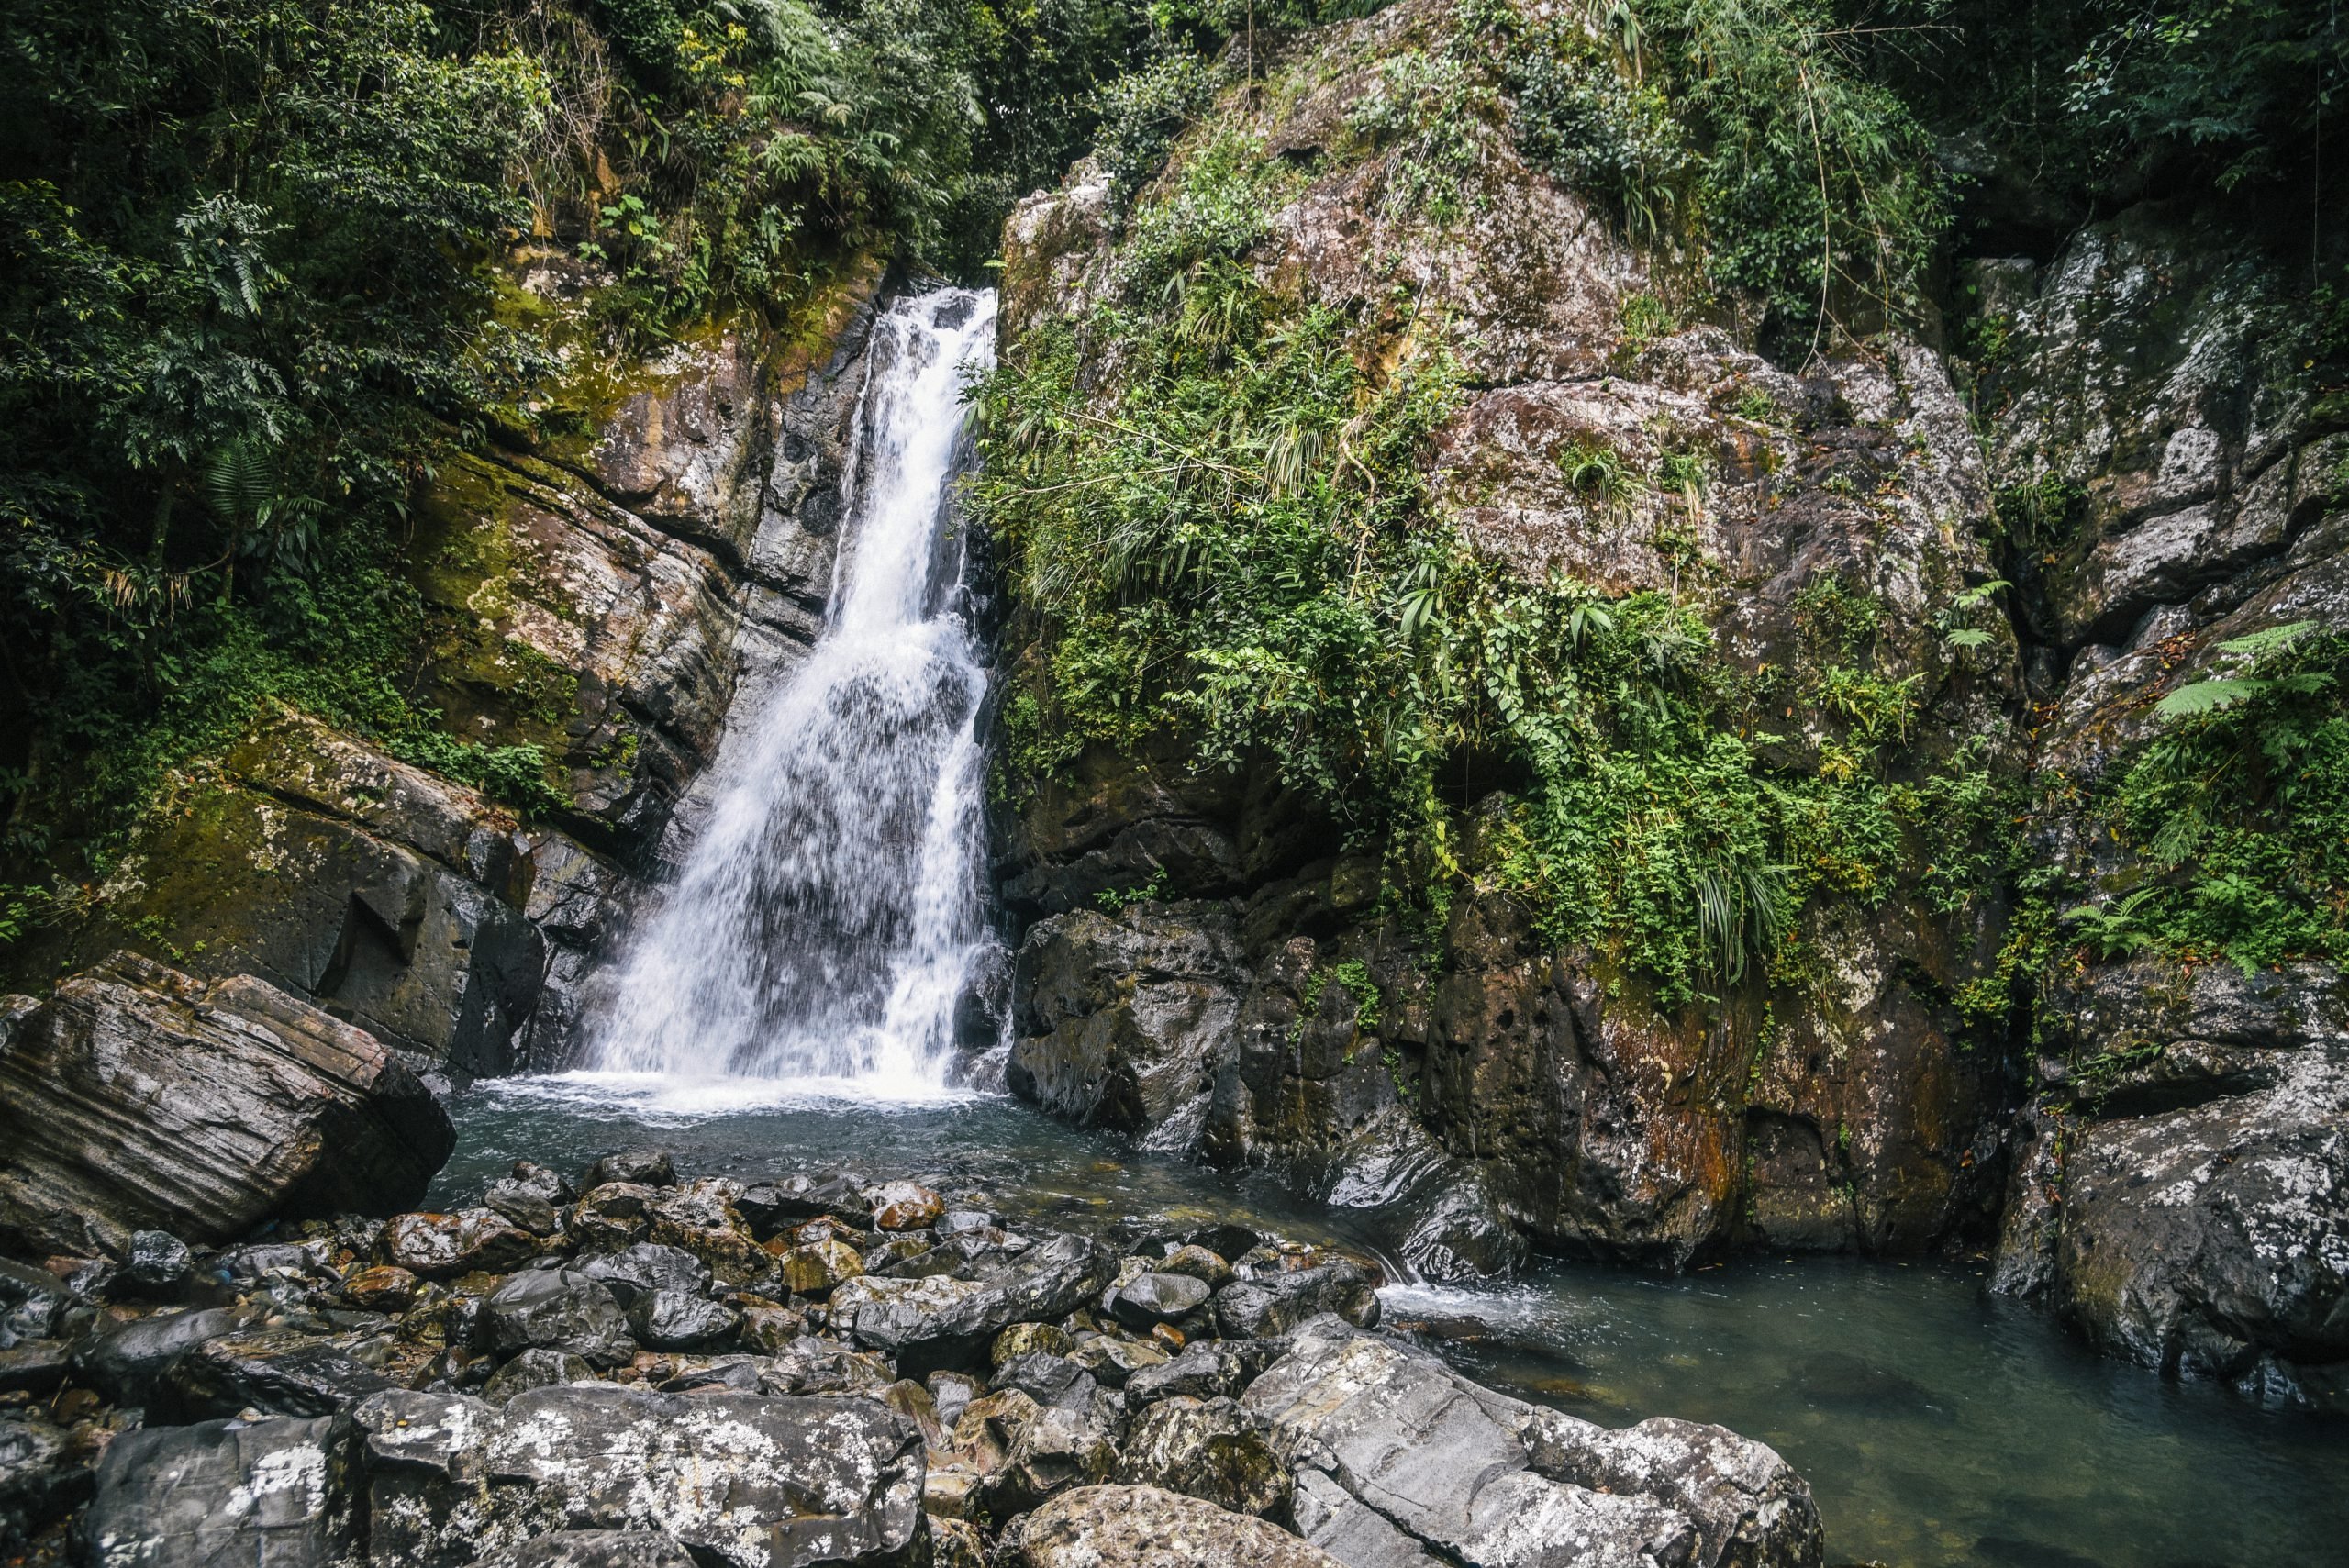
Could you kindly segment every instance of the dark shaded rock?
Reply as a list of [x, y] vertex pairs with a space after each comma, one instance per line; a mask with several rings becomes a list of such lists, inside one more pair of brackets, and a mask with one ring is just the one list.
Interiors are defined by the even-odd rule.
[[659, 1195], [658, 1189], [638, 1183], [612, 1183], [591, 1188], [581, 1196], [568, 1218], [569, 1231], [582, 1248], [593, 1251], [619, 1251], [642, 1239], [650, 1226], [650, 1207]]
[[72, 1342], [62, 1339], [26, 1339], [0, 1351], [0, 1394], [21, 1393], [43, 1397], [56, 1389], [72, 1367]]
[[1215, 1292], [1206, 1281], [1180, 1273], [1147, 1273], [1118, 1287], [1110, 1301], [1111, 1311], [1121, 1323], [1144, 1331], [1156, 1323], [1179, 1321], [1206, 1305]]
[[193, 1257], [186, 1243], [165, 1230], [139, 1230], [132, 1233], [124, 1264], [117, 1277], [118, 1287], [141, 1296], [170, 1296], [186, 1287], [193, 1272]]
[[89, 1499], [94, 1490], [93, 1457], [72, 1433], [32, 1410], [0, 1410], [0, 1551], [16, 1551], [49, 1525]]
[[876, 1356], [850, 1350], [831, 1340], [804, 1338], [793, 1341], [774, 1357], [763, 1373], [761, 1386], [768, 1392], [810, 1396], [860, 1394], [885, 1388], [896, 1379], [888, 1362]]
[[1214, 1295], [1214, 1308], [1218, 1329], [1227, 1339], [1277, 1339], [1324, 1312], [1333, 1312], [1357, 1327], [1370, 1328], [1378, 1320], [1377, 1279], [1369, 1270], [1344, 1259], [1306, 1269], [1238, 1281]]
[[1259, 1518], [1228, 1512], [1198, 1499], [1147, 1485], [1089, 1485], [1063, 1493], [1021, 1521], [1015, 1536], [1008, 1530], [997, 1561], [1011, 1568], [1343, 1568], [1346, 1562]]
[[1084, 1340], [1071, 1350], [1070, 1360], [1096, 1376], [1105, 1387], [1121, 1388], [1134, 1373], [1165, 1364], [1170, 1353], [1155, 1345], [1105, 1333]]
[[75, 1366], [82, 1379], [117, 1406], [145, 1407], [157, 1387], [183, 1356], [209, 1340], [237, 1331], [248, 1316], [238, 1309], [215, 1308], [149, 1317], [101, 1330], [75, 1351]]
[[1278, 1518], [1286, 1515], [1294, 1489], [1294, 1476], [1250, 1417], [1227, 1396], [1203, 1401], [1177, 1396], [1153, 1403], [1136, 1421], [1127, 1437], [1114, 1477], [1119, 1484], [1152, 1486], [1197, 1497], [1234, 1512]]
[[1138, 1406], [1175, 1395], [1202, 1400], [1238, 1396], [1259, 1374], [1284, 1352], [1280, 1344], [1242, 1340], [1201, 1340], [1186, 1345], [1174, 1358], [1163, 1365], [1138, 1370], [1128, 1379], [1124, 1389], [1130, 1401]]
[[1072, 1360], [1040, 1351], [1015, 1357], [997, 1370], [989, 1383], [990, 1391], [1018, 1390], [1042, 1407], [1090, 1410], [1098, 1382]]
[[74, 1295], [60, 1278], [40, 1267], [0, 1258], [0, 1349], [25, 1339], [46, 1338], [58, 1334], [69, 1309], [74, 1305]]
[[576, 1266], [576, 1272], [603, 1283], [624, 1308], [631, 1305], [639, 1296], [658, 1290], [696, 1295], [707, 1292], [712, 1277], [708, 1266], [684, 1249], [644, 1241], [616, 1251], [584, 1258]]
[[790, 1392], [769, 1376], [770, 1368], [760, 1358], [747, 1354], [729, 1354], [705, 1360], [696, 1359], [679, 1366], [674, 1374], [660, 1385], [662, 1393], [733, 1392], [738, 1393]]
[[1185, 1243], [1157, 1264], [1157, 1272], [1197, 1279], [1215, 1290], [1230, 1283], [1234, 1276], [1231, 1265], [1223, 1256], [1206, 1247], [1192, 1243]]
[[1297, 1515], [1310, 1540], [1344, 1544], [1358, 1558], [1375, 1544], [1390, 1560], [1414, 1541], [1454, 1561], [1686, 1562], [1709, 1568], [1816, 1568], [1823, 1552], [1820, 1522], [1807, 1485], [1771, 1451], [1718, 1428], [1652, 1423], [1618, 1433], [1479, 1388], [1431, 1356], [1353, 1329], [1330, 1316], [1297, 1330], [1286, 1355], [1253, 1382], [1240, 1402], [1297, 1473]]
[[475, 1399], [397, 1393], [377, 1396], [355, 1413], [367, 1440], [371, 1471], [401, 1479], [397, 1501], [378, 1480], [373, 1489], [371, 1554], [383, 1562], [443, 1562], [462, 1533], [468, 1551], [507, 1548], [551, 1527], [667, 1532], [696, 1554], [743, 1568], [808, 1568], [814, 1564], [912, 1564], [927, 1544], [919, 1509], [924, 1452], [914, 1425], [874, 1402], [724, 1394], [665, 1395], [614, 1385], [579, 1385], [523, 1391], [500, 1412]]
[[490, 1183], [484, 1192], [483, 1207], [495, 1212], [519, 1229], [538, 1237], [550, 1237], [561, 1231], [562, 1219], [554, 1201], [546, 1196], [542, 1189], [510, 1179]]
[[633, 1148], [607, 1155], [591, 1164], [581, 1182], [584, 1189], [593, 1189], [615, 1182], [655, 1187], [674, 1186], [677, 1180], [672, 1155], [666, 1151], [654, 1148]]
[[502, 1273], [518, 1267], [538, 1254], [538, 1240], [490, 1209], [472, 1208], [450, 1214], [415, 1213], [398, 1215], [387, 1224], [383, 1243], [389, 1262], [425, 1278], [442, 1278], [475, 1272]]
[[610, 1367], [627, 1363], [634, 1354], [626, 1320], [610, 1291], [600, 1282], [572, 1269], [533, 1270], [509, 1278], [484, 1300], [477, 1339], [483, 1348], [502, 1354], [528, 1348], [549, 1349], [580, 1356], [598, 1366]]
[[695, 1568], [694, 1557], [676, 1539], [663, 1532], [611, 1530], [563, 1530], [539, 1536], [484, 1561], [484, 1568]]
[[497, 1368], [481, 1387], [481, 1397], [492, 1405], [502, 1407], [517, 1395], [530, 1389], [592, 1381], [595, 1370], [585, 1359], [567, 1351], [536, 1347], [523, 1350]]
[[274, 1416], [314, 1418], [333, 1415], [393, 1385], [378, 1369], [354, 1357], [352, 1345], [322, 1336], [283, 1329], [231, 1333], [208, 1340], [182, 1355], [160, 1381], [151, 1400], [156, 1417], [175, 1423], [234, 1418], [250, 1409]]
[[627, 1320], [634, 1338], [640, 1345], [658, 1350], [686, 1350], [702, 1348], [733, 1337], [741, 1323], [741, 1311], [699, 1295], [675, 1290], [655, 1290], [638, 1294], [627, 1309]]
[[785, 1307], [772, 1306], [756, 1306], [744, 1308], [739, 1332], [740, 1341], [746, 1349], [765, 1355], [778, 1354], [790, 1343], [807, 1332], [807, 1320], [804, 1315]]
[[111, 1443], [98, 1470], [95, 1498], [79, 1527], [88, 1560], [100, 1564], [135, 1563], [143, 1568], [216, 1568], [228, 1563], [253, 1563], [267, 1568], [325, 1568], [345, 1562], [358, 1548], [361, 1531], [356, 1469], [358, 1432], [347, 1417], [314, 1419], [276, 1418], [250, 1424], [229, 1421], [128, 1431]]
[[454, 1145], [453, 1129], [437, 1101], [378, 1040], [250, 975], [208, 984], [125, 952], [60, 984], [52, 998], [16, 1020], [0, 1050], [0, 1102], [9, 1106], [11, 1133], [0, 1153], [0, 1237], [25, 1250], [127, 1254], [133, 1231], [161, 1229], [195, 1241], [218, 1242], [245, 1233], [270, 1218], [392, 1213], [417, 1201]]

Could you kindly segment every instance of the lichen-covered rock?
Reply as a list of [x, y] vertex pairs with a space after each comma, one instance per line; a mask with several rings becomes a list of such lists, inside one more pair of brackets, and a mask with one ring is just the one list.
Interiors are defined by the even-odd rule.
[[97, 1474], [95, 1498], [77, 1529], [92, 1568], [212, 1568], [227, 1562], [266, 1564], [270, 1568], [340, 1568], [355, 1555], [364, 1525], [357, 1506], [357, 1432], [348, 1417], [308, 1419], [276, 1418], [252, 1423], [224, 1421], [128, 1431], [109, 1445]]
[[1197, 1497], [1234, 1512], [1277, 1518], [1286, 1517], [1295, 1484], [1286, 1463], [1275, 1453], [1256, 1422], [1228, 1396], [1204, 1400], [1174, 1396], [1153, 1404], [1136, 1420], [1124, 1443], [1114, 1479], [1122, 1484], [1152, 1486]]
[[695, 1568], [695, 1561], [685, 1547], [674, 1538], [662, 1532], [626, 1530], [563, 1530], [535, 1537], [484, 1561], [484, 1568]]
[[126, 1254], [134, 1230], [155, 1229], [206, 1243], [238, 1238], [270, 1218], [394, 1212], [417, 1199], [455, 1143], [450, 1120], [425, 1088], [379, 1040], [250, 975], [208, 983], [123, 952], [98, 968], [62, 980], [50, 999], [15, 1018], [0, 1045], [0, 1092], [8, 1136], [0, 1151], [0, 1236], [23, 1251]]
[[441, 1278], [476, 1272], [500, 1273], [518, 1266], [538, 1253], [538, 1239], [509, 1223], [505, 1217], [489, 1208], [472, 1208], [447, 1214], [418, 1212], [395, 1216], [386, 1227], [382, 1245], [390, 1263], [420, 1277]]
[[676, 1396], [618, 1385], [577, 1385], [525, 1390], [500, 1409], [460, 1396], [384, 1394], [355, 1412], [368, 1446], [370, 1560], [382, 1563], [462, 1562], [552, 1528], [657, 1531], [738, 1568], [808, 1568], [819, 1562], [876, 1567], [917, 1562], [927, 1542], [920, 1508], [924, 1459], [918, 1430], [873, 1401], [712, 1394]]
[[1580, 1562], [1640, 1565], [1687, 1562], [1709, 1568], [1818, 1568], [1823, 1551], [1820, 1519], [1807, 1485], [1770, 1450], [1721, 1429], [1671, 1423], [1616, 1432], [1534, 1407], [1479, 1387], [1431, 1358], [1323, 1318], [1294, 1335], [1287, 1353], [1248, 1387], [1240, 1407], [1268, 1428], [1272, 1448], [1296, 1470], [1298, 1516], [1309, 1540], [1357, 1561], [1411, 1561], [1422, 1545], [1442, 1559], [1497, 1564]]
[[1011, 1568], [1385, 1568], [1333, 1556], [1263, 1519], [1224, 1510], [1198, 1499], [1144, 1485], [1090, 1485], [1062, 1494], [1025, 1519], [1001, 1558]]
[[595, 1369], [584, 1358], [565, 1351], [534, 1347], [522, 1350], [500, 1365], [481, 1386], [480, 1396], [490, 1405], [502, 1407], [518, 1395], [531, 1389], [594, 1380]]
[[1113, 1435], [1090, 1410], [1054, 1407], [1042, 1408], [1020, 1426], [1001, 1460], [982, 1478], [973, 1496], [994, 1518], [1006, 1518], [1032, 1509], [1061, 1492], [1108, 1479], [1119, 1459]]

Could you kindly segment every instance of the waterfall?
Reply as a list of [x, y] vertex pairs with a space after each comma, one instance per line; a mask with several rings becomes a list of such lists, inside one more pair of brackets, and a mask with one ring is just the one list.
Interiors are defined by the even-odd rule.
[[826, 627], [810, 653], [755, 712], [730, 724], [713, 768], [714, 796], [671, 889], [623, 959], [607, 1012], [590, 1038], [589, 1058], [602, 1072], [657, 1075], [673, 1082], [749, 1081], [744, 1087], [840, 1089], [888, 1097], [918, 1096], [944, 1086], [957, 997], [991, 941], [980, 898], [982, 757], [974, 721], [985, 681], [971, 620], [952, 484], [963, 447], [962, 398], [968, 367], [992, 356], [995, 295], [948, 289], [897, 302], [875, 322]]

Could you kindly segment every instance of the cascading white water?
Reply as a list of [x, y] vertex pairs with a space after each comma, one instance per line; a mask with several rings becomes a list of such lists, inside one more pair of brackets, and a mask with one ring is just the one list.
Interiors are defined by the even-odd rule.
[[589, 1056], [603, 1072], [657, 1074], [673, 1083], [729, 1079], [900, 1097], [939, 1090], [952, 1055], [952, 1012], [966, 978], [991, 942], [979, 896], [982, 758], [974, 719], [985, 684], [962, 581], [964, 554], [952, 504], [967, 368], [992, 356], [995, 295], [950, 288], [896, 303], [875, 324], [826, 631], [758, 715], [730, 726], [715, 767], [715, 796], [672, 889], [625, 959]]

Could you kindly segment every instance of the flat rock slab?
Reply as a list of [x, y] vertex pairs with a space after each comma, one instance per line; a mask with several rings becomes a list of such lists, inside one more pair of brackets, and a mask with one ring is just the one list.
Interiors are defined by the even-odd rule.
[[370, 1400], [355, 1413], [368, 1450], [370, 1561], [383, 1564], [466, 1562], [555, 1529], [647, 1531], [668, 1535], [696, 1552], [749, 1568], [797, 1568], [817, 1563], [877, 1568], [913, 1562], [927, 1542], [920, 1510], [926, 1461], [918, 1429], [875, 1402], [732, 1394], [664, 1395], [621, 1385], [589, 1384], [527, 1389], [499, 1409], [467, 1396], [395, 1392]]
[[230, 1562], [258, 1568], [327, 1568], [351, 1561], [359, 1541], [353, 1473], [357, 1432], [346, 1418], [214, 1422], [184, 1427], [142, 1429], [124, 1434], [109, 1446], [98, 1473], [95, 1496], [81, 1526], [92, 1568], [217, 1568]]
[[1308, 1322], [1291, 1340], [1289, 1351], [1247, 1388], [1240, 1407], [1268, 1428], [1272, 1449], [1296, 1471], [1297, 1516], [1309, 1539], [1360, 1568], [1415, 1562], [1426, 1557], [1484, 1568], [1817, 1568], [1824, 1552], [1819, 1516], [1808, 1487], [1773, 1451], [1719, 1428], [1655, 1420], [1619, 1432], [1485, 1390], [1428, 1355], [1362, 1332], [1331, 1315]]
[[1264, 1520], [1227, 1511], [1195, 1498], [1141, 1485], [1094, 1485], [1067, 1492], [1039, 1507], [1027, 1519], [1016, 1549], [998, 1558], [1014, 1568], [1348, 1568], [1342, 1561]]
[[17, 1018], [0, 1048], [0, 1237], [23, 1251], [128, 1255], [134, 1230], [161, 1229], [195, 1242], [226, 1242], [273, 1218], [395, 1213], [416, 1203], [455, 1144], [451, 1121], [431, 1094], [376, 1039], [250, 975], [208, 983], [125, 952], [60, 983], [52, 996]]

